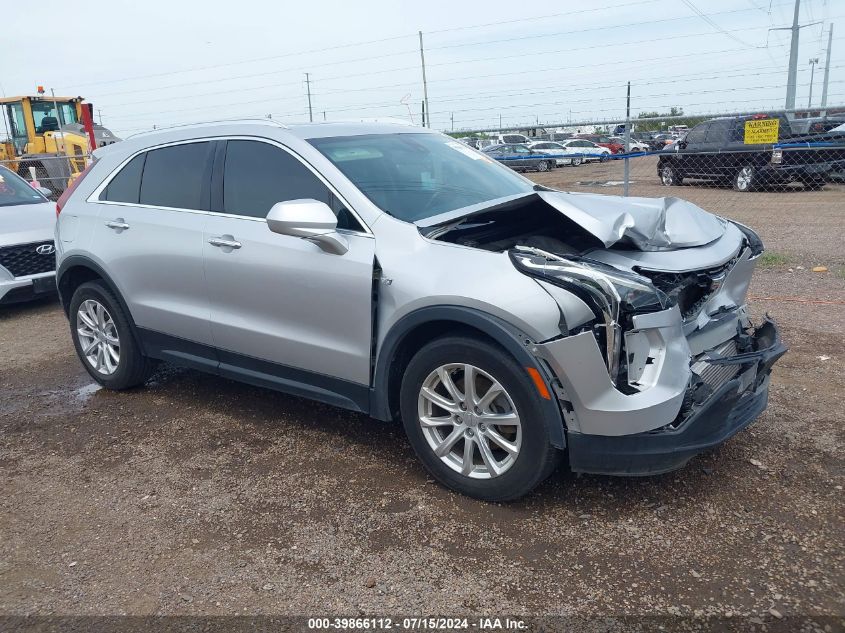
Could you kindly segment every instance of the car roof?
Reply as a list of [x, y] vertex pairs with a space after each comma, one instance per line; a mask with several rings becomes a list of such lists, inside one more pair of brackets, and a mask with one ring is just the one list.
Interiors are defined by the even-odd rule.
[[156, 145], [216, 136], [265, 136], [282, 140], [286, 137], [293, 137], [299, 140], [305, 140], [317, 138], [353, 136], [371, 134], [396, 134], [407, 133], [440, 134], [435, 130], [410, 125], [398, 120], [376, 121], [355, 121], [285, 124], [269, 119], [237, 119], [194, 123], [153, 130], [132, 135], [122, 141], [99, 148], [93, 154], [98, 158], [113, 152], [130, 152]]

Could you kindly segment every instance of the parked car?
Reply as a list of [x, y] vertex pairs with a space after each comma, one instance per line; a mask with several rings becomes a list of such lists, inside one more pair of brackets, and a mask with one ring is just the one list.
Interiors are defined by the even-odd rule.
[[554, 157], [556, 166], [572, 165], [574, 158], [563, 155], [567, 154], [566, 147], [560, 143], [549, 141], [542, 141], [529, 143], [528, 147], [533, 154], [542, 154]]
[[55, 271], [55, 250], [53, 235], [56, 218], [55, 204], [47, 199], [50, 190], [43, 188], [36, 189], [9, 169], [0, 165], [0, 304], [10, 304], [47, 296], [56, 292]]
[[268, 120], [187, 126], [140, 135], [95, 151], [93, 163], [57, 203], [58, 287], [77, 354], [93, 380], [114, 391], [142, 385], [159, 359], [317, 400], [386, 420], [401, 420], [415, 453], [438, 481], [465, 494], [488, 500], [507, 500], [525, 494], [551, 474], [565, 452], [574, 471], [623, 475], [660, 473], [681, 467], [693, 456], [742, 430], [766, 408], [771, 367], [785, 351], [771, 320], [755, 328], [747, 316], [745, 293], [763, 245], [751, 229], [708, 213], [683, 200], [631, 198], [560, 192], [539, 186], [460, 143], [431, 130], [381, 123], [332, 123], [279, 126]]
[[530, 142], [532, 139], [525, 135], [517, 133], [501, 133], [493, 137], [494, 144], [524, 144]]
[[579, 135], [578, 138], [590, 141], [598, 145], [609, 149], [611, 153], [615, 154], [624, 152], [624, 145], [614, 141], [609, 137], [604, 135], [588, 134], [586, 135]]
[[571, 165], [578, 166], [585, 162], [593, 162], [597, 161], [604, 162], [608, 160], [612, 150], [585, 139], [577, 138], [572, 139], [560, 142], [560, 144], [564, 149], [564, 153], [572, 156]]
[[[631, 152], [642, 152], [649, 151], [649, 146], [648, 144], [633, 138], [629, 138], [629, 147]], [[610, 137], [612, 142], [622, 145], [624, 153], [625, 139], [621, 137]]]
[[659, 151], [664, 149], [668, 145], [676, 141], [677, 137], [669, 133], [659, 133], [655, 135], [648, 142], [651, 151]]
[[529, 149], [528, 145], [520, 144], [506, 144], [502, 145], [494, 145], [484, 148], [482, 151], [494, 159], [503, 163], [516, 171], [526, 171], [531, 170], [541, 172], [545, 172], [551, 170], [556, 164], [555, 159], [545, 157], [541, 154], [536, 153]]
[[[845, 164], [845, 143], [821, 146], [801, 144], [817, 142], [819, 135], [793, 135], [787, 117], [769, 117], [765, 115], [714, 118], [696, 125], [685, 137], [679, 140], [674, 150], [660, 156], [657, 169], [662, 183], [668, 186], [681, 184], [686, 177], [733, 185], [734, 190], [746, 192], [766, 185], [784, 185], [794, 182], [802, 183], [809, 190], [823, 187], [830, 172]], [[772, 122], [777, 139], [764, 143], [745, 143], [746, 122]]]

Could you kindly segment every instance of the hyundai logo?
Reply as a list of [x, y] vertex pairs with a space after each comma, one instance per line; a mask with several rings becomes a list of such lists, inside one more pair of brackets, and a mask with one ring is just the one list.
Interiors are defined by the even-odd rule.
[[43, 255], [49, 255], [55, 253], [55, 246], [52, 244], [43, 244], [38, 246], [35, 250], [38, 254]]

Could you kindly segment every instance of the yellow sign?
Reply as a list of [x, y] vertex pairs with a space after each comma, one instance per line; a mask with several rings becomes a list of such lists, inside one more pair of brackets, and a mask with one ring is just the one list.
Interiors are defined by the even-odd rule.
[[779, 136], [779, 118], [773, 118], [771, 119], [765, 119], [749, 120], [745, 122], [744, 135], [744, 144], [770, 144], [777, 143]]

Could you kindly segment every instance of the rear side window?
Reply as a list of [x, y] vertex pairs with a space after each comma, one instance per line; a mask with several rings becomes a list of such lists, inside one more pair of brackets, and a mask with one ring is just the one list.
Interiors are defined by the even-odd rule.
[[202, 193], [211, 143], [207, 142], [200, 142], [172, 146], [148, 151], [142, 173], [139, 202], [147, 205], [198, 210], [202, 209]]
[[139, 203], [140, 190], [141, 186], [141, 179], [146, 153], [144, 153], [135, 157], [120, 170], [101, 193], [99, 199], [116, 202], [134, 203], [135, 204]]
[[328, 204], [338, 217], [338, 228], [362, 231], [358, 222], [326, 185], [295, 157], [280, 148], [264, 142], [235, 140], [227, 142], [223, 184], [223, 213], [263, 218], [277, 202], [301, 199], [314, 199]]

